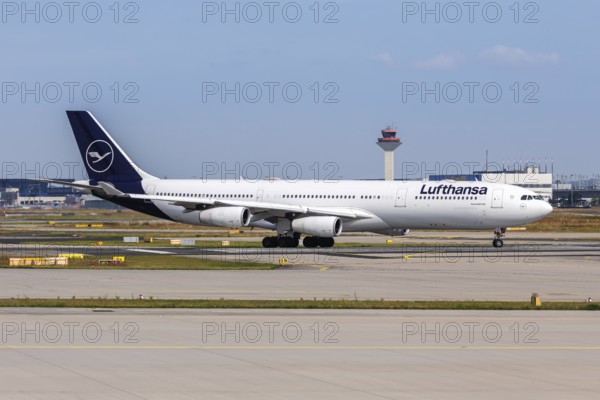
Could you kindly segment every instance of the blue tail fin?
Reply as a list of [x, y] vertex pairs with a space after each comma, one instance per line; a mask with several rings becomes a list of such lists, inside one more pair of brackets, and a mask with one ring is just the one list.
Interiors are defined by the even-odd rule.
[[67, 111], [67, 115], [70, 123], [88, 174], [90, 180], [114, 182], [131, 182], [155, 178], [137, 167], [94, 117], [89, 111]]

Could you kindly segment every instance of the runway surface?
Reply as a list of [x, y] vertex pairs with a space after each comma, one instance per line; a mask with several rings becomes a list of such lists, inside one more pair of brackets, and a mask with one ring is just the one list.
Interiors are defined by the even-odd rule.
[[13, 399], [188, 399], [192, 398], [215, 399], [392, 399], [415, 398], [458, 399], [502, 398], [585, 399], [594, 398], [600, 390], [598, 367], [600, 360], [600, 326], [597, 322], [597, 312], [387, 311], [322, 310], [318, 311], [278, 310], [115, 310], [111, 312], [64, 309], [1, 309], [2, 341], [0, 348], [0, 398]]

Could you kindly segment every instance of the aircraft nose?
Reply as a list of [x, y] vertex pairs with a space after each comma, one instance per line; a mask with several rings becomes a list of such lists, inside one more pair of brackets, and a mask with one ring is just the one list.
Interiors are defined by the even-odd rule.
[[543, 215], [546, 216], [550, 214], [553, 210], [553, 206], [548, 203], [544, 201], [541, 208], [542, 208]]

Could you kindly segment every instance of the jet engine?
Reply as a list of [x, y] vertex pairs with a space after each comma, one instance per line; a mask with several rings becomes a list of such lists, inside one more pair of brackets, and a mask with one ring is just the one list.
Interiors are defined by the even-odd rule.
[[323, 216], [313, 216], [309, 217], [305, 217], [294, 219], [291, 225], [293, 231], [320, 237], [332, 237], [339, 236], [342, 232], [342, 226], [343, 224], [341, 219], [337, 217]]
[[232, 228], [236, 228], [248, 226], [252, 215], [249, 209], [244, 207], [218, 207], [200, 211], [199, 215], [199, 222], [205, 224], [210, 225], [227, 227]]

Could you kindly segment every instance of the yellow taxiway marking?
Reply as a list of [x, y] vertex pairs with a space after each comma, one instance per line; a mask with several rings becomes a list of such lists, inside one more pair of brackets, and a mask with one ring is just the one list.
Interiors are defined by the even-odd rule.
[[318, 269], [321, 271], [325, 271], [329, 270], [329, 267], [321, 265], [315, 264], [298, 264], [301, 265], [306, 266], [312, 268]]

